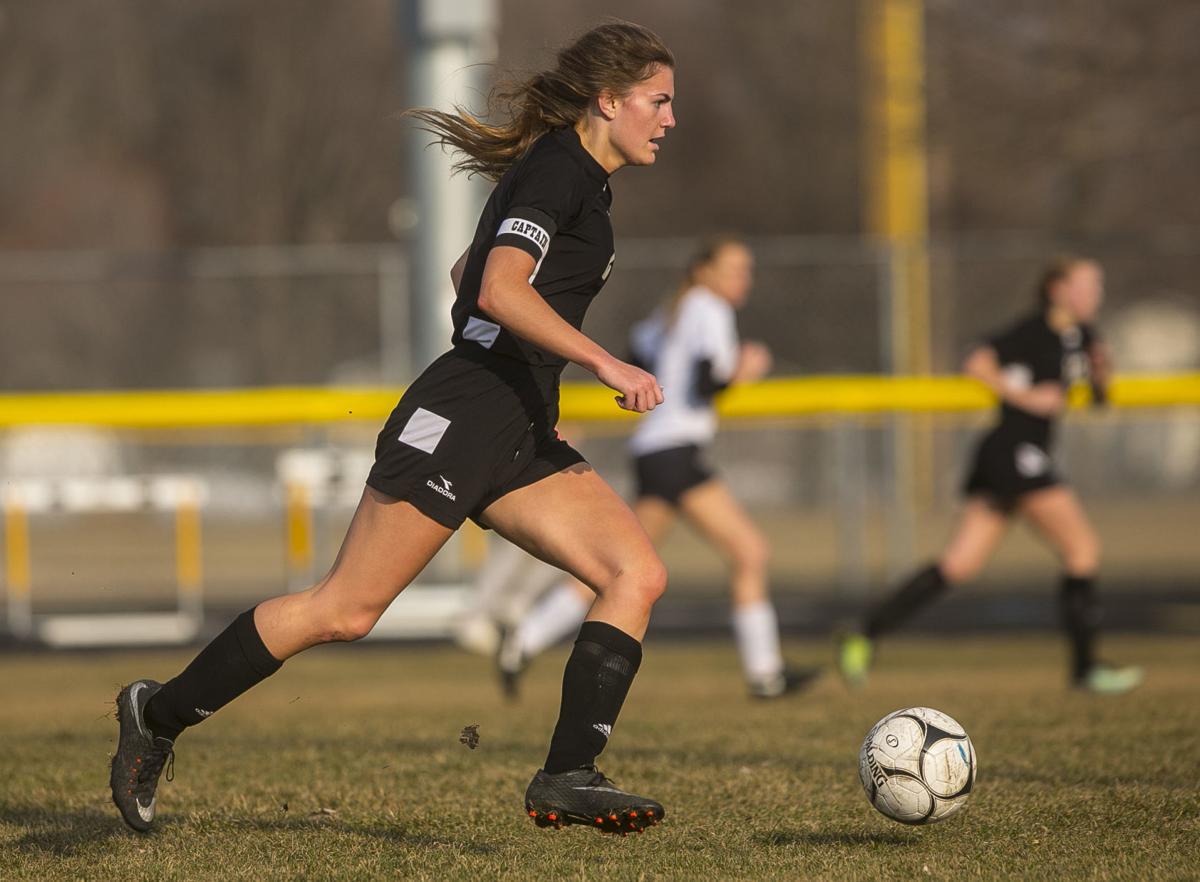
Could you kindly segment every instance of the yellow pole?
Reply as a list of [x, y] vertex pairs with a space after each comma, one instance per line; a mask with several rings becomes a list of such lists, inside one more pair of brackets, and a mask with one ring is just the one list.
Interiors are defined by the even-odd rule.
[[310, 580], [314, 556], [312, 518], [308, 492], [305, 486], [297, 481], [287, 484], [286, 495], [287, 557], [288, 561], [289, 584], [292, 590], [302, 590]]
[[483, 564], [486, 558], [488, 549], [486, 532], [472, 521], [467, 521], [461, 531], [462, 539], [460, 550], [461, 559], [466, 568], [472, 571], [478, 570]]
[[15, 489], [4, 494], [5, 554], [5, 568], [9, 629], [18, 636], [25, 637], [32, 633], [31, 556], [28, 517], [19, 494]]
[[202, 565], [202, 545], [201, 494], [199, 488], [189, 483], [182, 488], [177, 502], [175, 519], [176, 545], [176, 572], [180, 609], [190, 615], [199, 615], [201, 611]]
[[[891, 372], [926, 376], [932, 369], [931, 312], [929, 285], [927, 165], [925, 131], [924, 0], [861, 0], [865, 69], [866, 165], [865, 212], [868, 231], [888, 244], [888, 256]], [[898, 417], [890, 458], [894, 484], [894, 519], [889, 530], [893, 569], [908, 568], [916, 541], [914, 526], [917, 512], [928, 506], [932, 474], [932, 437], [926, 421], [914, 426], [910, 417]]]

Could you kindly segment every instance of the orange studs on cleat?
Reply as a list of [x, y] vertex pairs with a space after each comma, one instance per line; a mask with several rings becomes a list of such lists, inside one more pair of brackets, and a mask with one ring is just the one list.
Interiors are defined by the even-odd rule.
[[536, 818], [538, 814], [536, 810], [535, 810], [530, 809], [528, 813], [530, 817]]
[[613, 821], [617, 821], [618, 820], [618, 816], [614, 813], [609, 815], [609, 819]]
[[630, 811], [629, 816], [631, 818], [637, 818], [638, 814], [636, 810], [632, 811]]
[[557, 821], [557, 814], [552, 812], [547, 815], [548, 820], [552, 821]]

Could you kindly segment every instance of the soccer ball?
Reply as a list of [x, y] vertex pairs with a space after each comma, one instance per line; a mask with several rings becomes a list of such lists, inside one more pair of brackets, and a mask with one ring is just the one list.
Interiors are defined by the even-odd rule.
[[860, 751], [860, 778], [868, 799], [877, 810], [898, 822], [914, 825], [933, 823], [954, 816], [965, 806], [975, 781], [976, 757], [973, 745], [965, 730], [951, 717], [931, 708], [915, 707], [896, 711], [884, 717], [869, 731]]

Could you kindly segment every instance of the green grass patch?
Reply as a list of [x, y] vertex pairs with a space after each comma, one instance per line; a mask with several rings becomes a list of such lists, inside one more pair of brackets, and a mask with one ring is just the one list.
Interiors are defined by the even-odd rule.
[[[166, 679], [188, 660], [188, 653], [37, 654], [0, 656], [0, 879], [119, 879], [644, 879], [1193, 879], [1200, 869], [1200, 644], [1177, 638], [1110, 639], [1105, 648], [1111, 658], [1147, 665], [1147, 684], [1134, 695], [1113, 699], [1076, 694], [1065, 689], [1063, 647], [1049, 638], [996, 640], [904, 640], [885, 646], [877, 673], [864, 691], [850, 694], [830, 675], [806, 695], [768, 704], [746, 699], [729, 643], [652, 643], [601, 768], [621, 784], [660, 799], [669, 812], [665, 824], [640, 836], [608, 837], [584, 828], [538, 831], [521, 812], [524, 787], [542, 759], [557, 710], [562, 651], [536, 662], [515, 705], [500, 700], [489, 663], [447, 648], [331, 647], [311, 651], [179, 741], [175, 781], [160, 787], [159, 828], [147, 837], [126, 832], [108, 798], [106, 768], [116, 729], [110, 711], [119, 684], [141, 675]], [[979, 752], [979, 779], [967, 811], [943, 824], [913, 829], [889, 821], [869, 807], [857, 779], [857, 750], [868, 727], [887, 712], [916, 703], [944, 710], [965, 725]], [[822, 644], [791, 646], [796, 661], [820, 662], [830, 654]], [[479, 724], [480, 747], [470, 751], [457, 740], [467, 724]]]

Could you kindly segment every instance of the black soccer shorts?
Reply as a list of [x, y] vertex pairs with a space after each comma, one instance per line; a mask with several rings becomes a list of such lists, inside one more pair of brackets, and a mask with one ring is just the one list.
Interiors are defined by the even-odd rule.
[[662, 499], [674, 506], [678, 506], [681, 497], [688, 491], [713, 479], [716, 472], [706, 463], [704, 451], [698, 445], [686, 445], [637, 456], [634, 461], [636, 476], [638, 498], [653, 497]]
[[1056, 470], [1051, 456], [1043, 446], [1002, 427], [987, 433], [977, 446], [970, 471], [963, 489], [964, 495], [984, 497], [997, 510], [1011, 514], [1022, 495], [1061, 484], [1062, 479]]
[[532, 365], [488, 352], [470, 343], [456, 347], [435, 360], [406, 391], [378, 436], [374, 463], [366, 484], [390, 497], [408, 502], [431, 519], [455, 530], [469, 517], [478, 523], [483, 510], [505, 495], [586, 460], [557, 435], [559, 369]]

